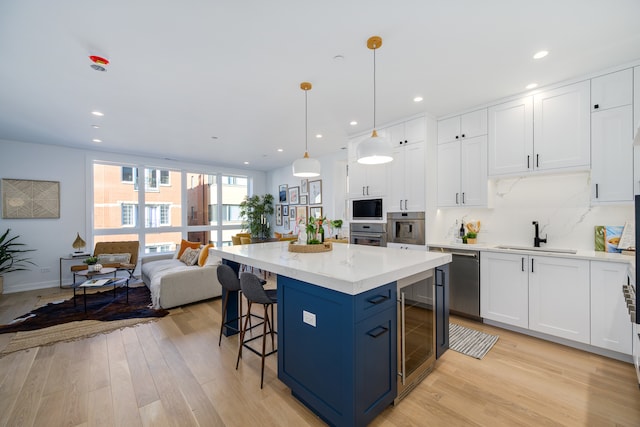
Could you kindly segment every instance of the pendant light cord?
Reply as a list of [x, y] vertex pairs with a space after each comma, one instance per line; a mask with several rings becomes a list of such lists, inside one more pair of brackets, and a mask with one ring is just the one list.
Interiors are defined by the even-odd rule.
[[376, 128], [376, 48], [374, 48], [373, 51], [373, 105], [373, 125], [374, 131]]
[[305, 90], [305, 152], [308, 153], [308, 107], [307, 96], [308, 90]]

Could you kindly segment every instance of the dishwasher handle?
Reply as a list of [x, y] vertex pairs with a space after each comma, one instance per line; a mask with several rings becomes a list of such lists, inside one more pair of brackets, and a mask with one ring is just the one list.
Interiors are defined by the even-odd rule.
[[475, 253], [471, 253], [455, 252], [450, 252], [452, 256], [459, 256], [471, 258], [477, 258], [479, 254]]

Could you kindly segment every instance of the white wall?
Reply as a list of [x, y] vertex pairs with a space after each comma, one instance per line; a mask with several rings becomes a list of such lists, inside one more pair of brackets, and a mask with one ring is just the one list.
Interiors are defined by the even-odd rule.
[[[19, 235], [19, 241], [29, 247], [37, 250], [31, 254], [32, 260], [38, 265], [30, 270], [10, 273], [4, 276], [4, 292], [8, 293], [41, 288], [59, 286], [59, 258], [73, 251], [72, 244], [78, 231], [87, 242], [87, 251], [93, 247], [91, 240], [90, 208], [87, 204], [90, 181], [89, 172], [92, 160], [142, 162], [160, 167], [188, 169], [193, 172], [242, 174], [253, 177], [253, 189], [258, 195], [267, 191], [265, 173], [261, 172], [223, 168], [210, 165], [183, 164], [178, 162], [152, 158], [142, 158], [89, 150], [82, 150], [63, 147], [0, 140], [0, 178], [60, 181], [60, 219], [0, 219], [0, 233], [10, 227], [12, 236]], [[65, 273], [70, 264], [65, 264]]]
[[[344, 223], [343, 228], [343, 235], [346, 231], [348, 226], [345, 200], [346, 196], [346, 184], [347, 180], [346, 176], [347, 154], [347, 150], [341, 150], [340, 152], [322, 157], [317, 158], [321, 164], [321, 175], [317, 178], [312, 178], [308, 180], [322, 179], [322, 201], [323, 215], [330, 219], [343, 219]], [[274, 197], [275, 203], [278, 204], [278, 191], [279, 185], [286, 184], [290, 187], [295, 186], [300, 186], [301, 179], [293, 176], [291, 166], [276, 169], [267, 173], [267, 186], [268, 190]], [[293, 221], [290, 225], [290, 229], [286, 230], [281, 226], [275, 227], [275, 216], [272, 224], [276, 232], [287, 233], [294, 230], [294, 226]]]

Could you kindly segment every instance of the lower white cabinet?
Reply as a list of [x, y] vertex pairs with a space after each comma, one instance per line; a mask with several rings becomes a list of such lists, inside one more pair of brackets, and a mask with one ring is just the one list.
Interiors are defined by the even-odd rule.
[[538, 256], [529, 256], [529, 329], [587, 344], [590, 344], [590, 288], [589, 261], [584, 260]]
[[480, 305], [481, 317], [503, 323], [524, 328], [528, 328], [529, 321], [528, 316], [528, 274], [527, 270], [528, 262], [528, 256], [493, 252], [483, 252], [480, 259], [481, 265], [481, 298]]
[[628, 355], [632, 354], [632, 326], [622, 294], [621, 288], [627, 279], [627, 264], [597, 261], [591, 261], [591, 345], [619, 352]]

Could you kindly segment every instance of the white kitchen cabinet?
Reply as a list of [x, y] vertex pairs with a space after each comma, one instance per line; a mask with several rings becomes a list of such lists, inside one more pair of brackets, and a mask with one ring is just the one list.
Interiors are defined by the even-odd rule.
[[461, 115], [438, 121], [438, 136], [437, 140], [439, 144], [467, 138], [473, 138], [478, 136], [487, 134], [487, 109], [482, 109]]
[[534, 170], [543, 171], [563, 169], [567, 168], [578, 169], [588, 169], [590, 165], [590, 87], [589, 80], [547, 91], [534, 95], [534, 155], [532, 159]]
[[529, 256], [529, 329], [583, 343], [590, 344], [590, 288], [589, 261], [583, 260], [541, 256]]
[[353, 138], [349, 141], [348, 148], [349, 152], [348, 173], [348, 198], [361, 198], [371, 196], [381, 197], [386, 195], [387, 190], [388, 170], [388, 164], [374, 165], [366, 165], [358, 163], [355, 155], [357, 144], [371, 135], [368, 134], [360, 137]]
[[631, 105], [633, 101], [633, 71], [630, 67], [629, 69], [624, 70], [597, 77], [591, 80], [591, 111], [595, 112], [626, 105]]
[[591, 261], [591, 318], [590, 322], [591, 330], [591, 345], [619, 352], [630, 356], [632, 352], [632, 325], [630, 321], [625, 302], [622, 296], [621, 288], [627, 279], [627, 264], [597, 261]]
[[503, 323], [527, 329], [529, 324], [528, 306], [529, 302], [528, 279], [528, 257], [524, 255], [510, 254], [491, 252], [482, 252], [480, 260], [481, 281], [480, 304], [481, 317]]
[[389, 178], [387, 211], [425, 211], [426, 184], [425, 169], [426, 160], [425, 156], [426, 136], [426, 126], [425, 117], [420, 117], [385, 129], [388, 136], [391, 140], [393, 145], [392, 155], [394, 160], [389, 165]]
[[480, 136], [473, 138], [467, 138], [438, 145], [437, 179], [438, 203], [439, 207], [474, 206], [487, 206], [487, 136]]
[[533, 97], [527, 97], [493, 106], [488, 109], [489, 130], [488, 147], [488, 176], [516, 174], [532, 171], [533, 141]]
[[632, 105], [627, 105], [599, 111], [592, 113], [591, 124], [592, 163], [591, 174], [591, 201], [593, 205], [603, 203], [633, 202], [634, 188], [633, 176], [634, 172], [632, 123]]

